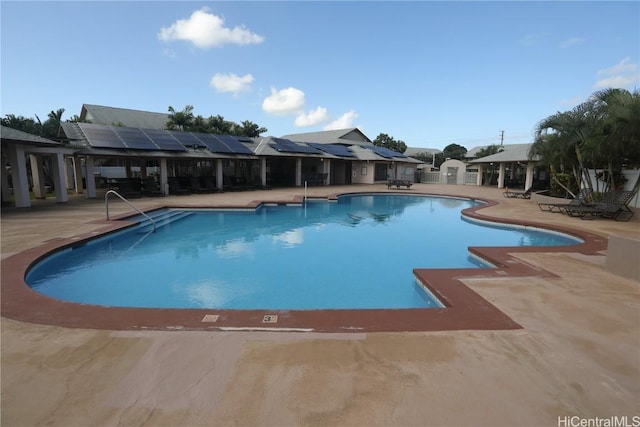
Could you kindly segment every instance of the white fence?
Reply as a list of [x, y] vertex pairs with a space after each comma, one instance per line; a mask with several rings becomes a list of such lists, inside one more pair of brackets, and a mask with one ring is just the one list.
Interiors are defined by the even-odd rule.
[[[433, 172], [422, 172], [421, 177], [421, 183], [437, 184], [446, 183], [446, 173], [443, 178], [441, 171], [435, 171]], [[464, 185], [477, 185], [478, 172], [466, 172]]]
[[440, 184], [440, 172], [436, 171], [437, 172], [422, 172], [421, 182], [424, 183]]
[[468, 185], [477, 185], [478, 173], [479, 172], [466, 172], [465, 177], [465, 184]]

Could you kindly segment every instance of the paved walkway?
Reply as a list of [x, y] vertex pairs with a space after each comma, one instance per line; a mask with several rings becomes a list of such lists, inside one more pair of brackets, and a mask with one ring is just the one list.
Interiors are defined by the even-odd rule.
[[[604, 255], [589, 256], [568, 253], [517, 254], [524, 261], [555, 273], [557, 278], [473, 279], [465, 283], [525, 328], [520, 330], [347, 334], [233, 332], [96, 331], [29, 324], [2, 318], [1, 365], [1, 426], [153, 426], [302, 425], [317, 426], [431, 425], [450, 426], [577, 425], [580, 419], [622, 417], [640, 416], [640, 282], [613, 275], [604, 269]], [[62, 206], [50, 201], [37, 201], [31, 209], [2, 209], [2, 259], [55, 238], [88, 233], [103, 226], [104, 201], [73, 198]], [[624, 235], [640, 238], [640, 214], [627, 224], [606, 220], [585, 221], [540, 211], [532, 200], [505, 199], [495, 188], [417, 184], [406, 192], [462, 195], [495, 199], [501, 203], [482, 212], [502, 218], [518, 218], [580, 228], [603, 236]], [[183, 205], [244, 205], [256, 200], [291, 200], [302, 195], [302, 189], [278, 190], [136, 200], [136, 204], [144, 208], [176, 203]], [[386, 191], [386, 185], [310, 188], [310, 196], [356, 191]], [[109, 211], [115, 215], [129, 211], [127, 206], [114, 200]]]

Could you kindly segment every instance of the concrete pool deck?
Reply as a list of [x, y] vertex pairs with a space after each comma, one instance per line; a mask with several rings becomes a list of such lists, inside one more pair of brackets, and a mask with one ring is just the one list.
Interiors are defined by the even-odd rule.
[[[65, 426], [106, 425], [435, 425], [568, 425], [573, 415], [584, 419], [640, 416], [640, 283], [606, 271], [604, 251], [596, 254], [570, 253], [516, 253], [515, 257], [550, 272], [552, 276], [468, 278], [463, 282], [523, 327], [513, 330], [330, 334], [316, 333], [188, 331], [119, 331], [63, 328], [2, 319], [1, 378], [2, 391], [1, 420], [2, 426], [58, 425]], [[31, 209], [2, 209], [2, 259], [59, 238], [69, 238], [104, 228], [104, 201], [73, 198], [63, 206], [51, 201], [37, 201]], [[505, 199], [496, 188], [415, 184], [411, 189], [396, 192], [458, 195], [496, 200], [499, 204], [481, 210], [484, 215], [546, 223], [556, 226], [577, 228], [603, 237], [616, 235], [640, 238], [640, 214], [627, 223], [604, 220], [585, 221], [540, 211], [532, 200]], [[244, 205], [256, 200], [292, 200], [302, 195], [302, 189], [275, 190], [134, 200], [144, 210], [177, 202], [181, 205]], [[310, 197], [357, 191], [386, 191], [386, 185], [309, 188]], [[115, 200], [109, 206], [113, 216], [131, 209]], [[630, 259], [640, 260], [640, 254], [631, 254]]]

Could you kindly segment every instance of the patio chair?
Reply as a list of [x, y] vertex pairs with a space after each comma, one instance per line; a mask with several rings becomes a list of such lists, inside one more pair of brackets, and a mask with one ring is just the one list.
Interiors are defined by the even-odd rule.
[[124, 197], [128, 199], [131, 198], [138, 198], [142, 197], [141, 180], [134, 178], [121, 178], [117, 180], [117, 191]]
[[169, 190], [170, 194], [179, 195], [186, 195], [190, 194], [190, 191], [182, 186], [181, 181], [179, 177], [170, 177], [168, 178]]
[[216, 186], [216, 181], [215, 177], [211, 176], [206, 176], [206, 175], [201, 177], [201, 179], [203, 186], [207, 191], [212, 192], [216, 192], [220, 191]]
[[503, 193], [503, 196], [507, 198], [515, 198], [530, 199], [534, 189], [533, 185], [523, 192], [518, 192], [510, 191], [507, 187]]
[[149, 196], [154, 197], [158, 196], [161, 197], [165, 195], [160, 186], [158, 182], [153, 178], [147, 178], [142, 181], [142, 192], [143, 196]]
[[553, 212], [558, 212], [563, 213], [567, 207], [571, 207], [580, 206], [588, 203], [592, 196], [592, 190], [585, 188], [580, 190], [576, 196], [568, 203], [550, 203], [538, 202], [538, 206], [542, 211]]
[[200, 177], [193, 176], [190, 180], [190, 190], [193, 192], [201, 194], [204, 193], [208, 193], [210, 192], [207, 188], [202, 186]]
[[615, 190], [607, 192], [600, 202], [571, 207], [566, 207], [565, 212], [570, 216], [585, 219], [605, 218], [617, 221], [629, 221], [634, 214], [634, 211], [628, 205], [635, 195], [635, 191]]

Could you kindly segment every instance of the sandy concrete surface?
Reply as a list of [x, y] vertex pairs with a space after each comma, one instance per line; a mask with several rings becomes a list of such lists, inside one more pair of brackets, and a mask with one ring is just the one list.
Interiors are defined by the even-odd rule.
[[[516, 255], [525, 261], [554, 273], [558, 277], [490, 278], [467, 280], [466, 284], [523, 326], [521, 330], [335, 334], [266, 332], [102, 331], [29, 324], [1, 318], [1, 426], [424, 426], [569, 426], [584, 420], [616, 419], [640, 426], [640, 282], [612, 274], [605, 269], [605, 254], [593, 256], [569, 253], [532, 253]], [[104, 217], [104, 201], [72, 198], [62, 206], [50, 201], [37, 201], [32, 209], [2, 209], [2, 258], [59, 237], [69, 237], [100, 228], [95, 219]], [[606, 220], [585, 221], [540, 211], [532, 200], [505, 199], [495, 188], [417, 184], [405, 192], [461, 195], [494, 199], [501, 203], [483, 212], [493, 216], [534, 220], [586, 229], [604, 236], [622, 235], [640, 238], [640, 214], [627, 224]], [[181, 204], [240, 204], [263, 199], [279, 200], [301, 196], [302, 189], [277, 190], [135, 200], [144, 209], [177, 201]], [[355, 191], [386, 191], [386, 185], [310, 188], [309, 196]], [[114, 202], [109, 209], [113, 215], [129, 211], [128, 206]], [[631, 258], [640, 261], [640, 254], [631, 254]]]

